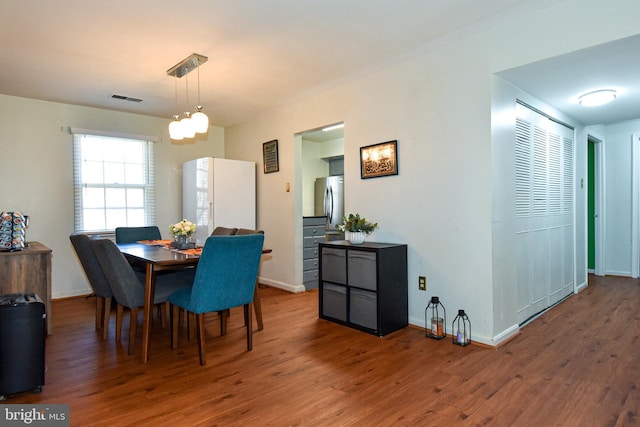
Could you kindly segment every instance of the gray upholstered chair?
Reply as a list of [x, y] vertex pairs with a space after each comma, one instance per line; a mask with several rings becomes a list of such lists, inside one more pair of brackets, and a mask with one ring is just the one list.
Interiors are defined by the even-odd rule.
[[[110, 239], [96, 239], [91, 241], [91, 246], [99, 262], [112, 290], [117, 303], [116, 332], [116, 340], [120, 342], [123, 312], [125, 307], [130, 309], [130, 320], [128, 353], [133, 354], [137, 327], [138, 309], [144, 306], [145, 280], [144, 273], [133, 269], [115, 244]], [[189, 288], [193, 282], [195, 269], [191, 268], [156, 276], [156, 282], [154, 300], [154, 304], [166, 303], [169, 295], [182, 288]]]
[[219, 226], [215, 228], [211, 234], [211, 236], [218, 235], [235, 235], [238, 229], [236, 228], [229, 228]]
[[106, 340], [108, 331], [112, 300], [113, 294], [102, 268], [91, 247], [90, 243], [91, 239], [88, 235], [79, 233], [74, 233], [70, 235], [70, 239], [79, 260], [96, 297], [96, 330], [102, 331], [102, 340]]
[[142, 240], [161, 240], [161, 232], [157, 226], [143, 226], [141, 227], [117, 227], [115, 230], [116, 243], [118, 244], [133, 243]]
[[239, 235], [256, 234], [264, 234], [264, 231], [262, 230], [255, 230], [242, 228], [238, 228], [235, 234], [235, 235]]
[[254, 297], [254, 292], [262, 251], [264, 236], [259, 234], [239, 236], [210, 236], [206, 241], [196, 269], [196, 274], [192, 287], [179, 290], [169, 296], [169, 300], [172, 305], [171, 316], [172, 333], [171, 340], [173, 349], [177, 348], [178, 334], [178, 313], [180, 308], [196, 315], [197, 338], [201, 365], [206, 365], [204, 327], [204, 314], [208, 312], [217, 312], [224, 311], [237, 306], [243, 306], [245, 319], [247, 339], [247, 350], [252, 350], [251, 304]]

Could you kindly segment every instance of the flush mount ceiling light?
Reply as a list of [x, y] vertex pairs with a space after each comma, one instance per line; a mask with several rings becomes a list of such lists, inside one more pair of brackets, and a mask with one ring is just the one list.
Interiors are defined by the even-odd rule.
[[599, 90], [594, 91], [581, 95], [578, 99], [580, 105], [590, 107], [603, 105], [612, 101], [616, 99], [617, 93], [615, 90], [609, 89]]
[[189, 100], [188, 73], [198, 68], [198, 105], [195, 106], [196, 112], [192, 114], [188, 111], [185, 111], [181, 120], [179, 114], [174, 114], [173, 119], [169, 125], [170, 138], [176, 140], [181, 140], [185, 138], [194, 138], [196, 133], [205, 133], [208, 131], [209, 121], [208, 117], [202, 111], [202, 107], [200, 101], [200, 89], [199, 66], [205, 63], [209, 59], [205, 56], [194, 53], [168, 70], [167, 75], [175, 77], [175, 85], [176, 113], [178, 110], [178, 98], [177, 79], [186, 76], [186, 109], [189, 109]]

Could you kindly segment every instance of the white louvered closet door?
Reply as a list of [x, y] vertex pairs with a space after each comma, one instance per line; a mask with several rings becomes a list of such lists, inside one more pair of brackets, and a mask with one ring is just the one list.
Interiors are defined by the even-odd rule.
[[515, 154], [515, 210], [516, 220], [518, 323], [522, 322], [557, 302], [572, 292], [574, 283], [573, 164], [573, 130], [554, 121], [522, 105], [517, 103]]

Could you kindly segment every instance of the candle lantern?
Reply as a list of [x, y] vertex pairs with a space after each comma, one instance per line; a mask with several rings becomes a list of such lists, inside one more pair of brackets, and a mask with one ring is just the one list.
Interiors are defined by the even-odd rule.
[[[446, 334], [445, 328], [446, 322], [446, 311], [444, 307], [437, 296], [433, 296], [425, 309], [425, 325], [426, 331], [425, 335], [430, 338], [439, 339], [445, 338]], [[430, 324], [431, 329], [428, 329]]]
[[471, 340], [471, 326], [470, 321], [468, 317], [463, 309], [458, 309], [458, 315], [453, 319], [451, 334], [452, 332], [452, 342], [457, 345], [464, 346], [470, 344]]

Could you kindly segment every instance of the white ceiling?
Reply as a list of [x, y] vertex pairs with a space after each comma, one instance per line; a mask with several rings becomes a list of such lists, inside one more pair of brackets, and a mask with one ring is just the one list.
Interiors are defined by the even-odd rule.
[[[400, 3], [387, 0], [234, 0], [184, 0], [180, 2], [161, 0], [113, 0], [105, 1], [71, 0], [48, 1], [34, 0], [0, 1], [0, 70], [0, 93], [17, 96], [145, 114], [168, 118], [175, 113], [174, 80], [165, 71], [194, 52], [207, 56], [210, 60], [200, 67], [201, 102], [214, 125], [225, 126], [247, 120], [264, 110], [387, 66], [417, 54], [440, 37], [486, 25], [490, 18], [513, 11], [537, 0], [404, 0]], [[597, 56], [587, 52], [577, 53], [504, 73], [503, 77], [516, 83], [522, 88], [579, 119], [589, 121], [602, 119], [585, 116], [562, 101], [572, 91], [601, 83], [595, 76], [629, 78], [621, 70], [638, 69], [637, 59], [623, 52], [638, 52], [638, 39], [596, 50]], [[189, 74], [190, 104], [196, 104], [196, 71]], [[180, 111], [185, 109], [185, 77], [179, 82]], [[639, 118], [640, 100], [636, 99], [632, 108], [627, 105], [623, 110]], [[144, 99], [141, 103], [111, 99], [112, 94]], [[629, 81], [607, 81], [607, 85], [631, 85]], [[630, 100], [638, 91], [630, 91], [618, 101]], [[583, 64], [576, 72], [572, 67]]]
[[[552, 106], [586, 125], [603, 124], [632, 119], [640, 118], [640, 80], [638, 76], [640, 69], [640, 35], [627, 38], [570, 53], [499, 73], [500, 76]], [[583, 107], [578, 104], [577, 96], [594, 90], [611, 88], [621, 92], [614, 101], [604, 106], [596, 107]]]

